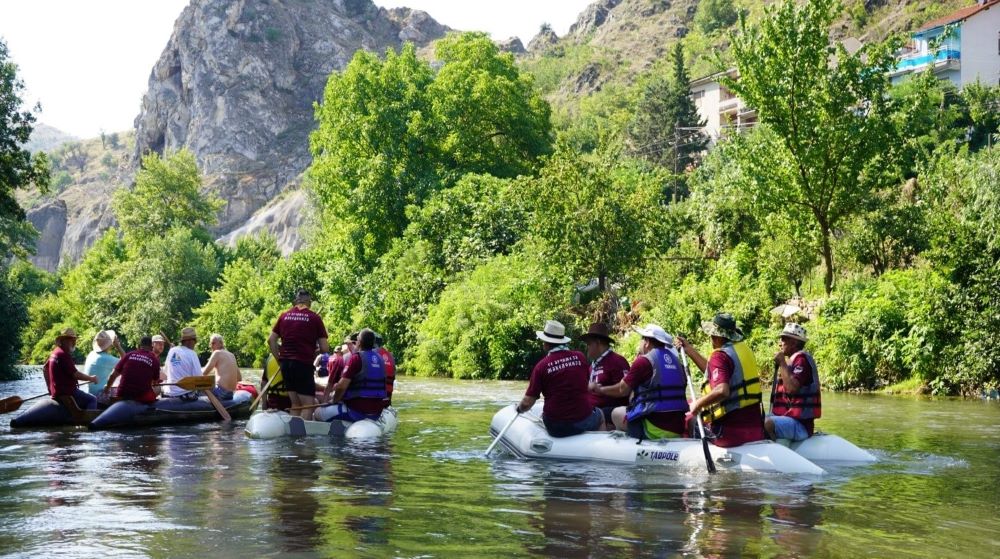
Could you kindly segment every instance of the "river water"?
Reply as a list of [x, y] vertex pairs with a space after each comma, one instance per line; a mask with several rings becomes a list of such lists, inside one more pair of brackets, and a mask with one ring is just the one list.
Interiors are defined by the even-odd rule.
[[[881, 460], [876, 466], [832, 467], [823, 478], [757, 474], [667, 474], [652, 466], [632, 468], [595, 463], [525, 462], [501, 453], [484, 460], [490, 417], [499, 407], [517, 401], [526, 386], [524, 382], [477, 382], [403, 377], [397, 381], [398, 431], [389, 440], [362, 444], [318, 438], [253, 442], [245, 437], [240, 420], [229, 426], [216, 424], [137, 431], [92, 433], [77, 428], [49, 431], [10, 431], [9, 416], [0, 416], [0, 557], [540, 557], [739, 557], [998, 557], [1000, 548], [1000, 403], [826, 394], [821, 430], [837, 433], [874, 452]], [[0, 397], [43, 393], [41, 377], [0, 384]]]

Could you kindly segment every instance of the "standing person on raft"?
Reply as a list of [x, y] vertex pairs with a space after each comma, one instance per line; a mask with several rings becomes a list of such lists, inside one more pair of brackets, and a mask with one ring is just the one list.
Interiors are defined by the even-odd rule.
[[312, 420], [314, 410], [311, 406], [315, 405], [315, 388], [313, 362], [317, 344], [321, 352], [328, 353], [327, 332], [320, 316], [310, 309], [312, 298], [310, 293], [304, 289], [298, 289], [295, 295], [292, 308], [282, 313], [278, 318], [268, 339], [269, 350], [273, 357], [278, 360], [282, 377], [292, 408], [306, 408], [304, 409], [292, 409], [289, 413], [307, 420]]

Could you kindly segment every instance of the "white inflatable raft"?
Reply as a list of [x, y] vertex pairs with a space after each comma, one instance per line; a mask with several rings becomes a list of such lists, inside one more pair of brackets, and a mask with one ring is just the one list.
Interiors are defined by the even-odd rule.
[[797, 442], [792, 442], [786, 439], [779, 439], [778, 443], [787, 446], [798, 454], [813, 462], [862, 463], [872, 463], [877, 461], [876, 457], [867, 451], [836, 435], [820, 432], [816, 432], [813, 436], [805, 440]]
[[[523, 458], [600, 461], [627, 464], [649, 464], [682, 470], [705, 470], [706, 466], [702, 443], [699, 439], [671, 439], [638, 441], [620, 432], [588, 432], [571, 437], [557, 438], [549, 436], [542, 423], [540, 403], [532, 410], [520, 415], [506, 431], [500, 443], [516, 455]], [[764, 472], [822, 475], [824, 470], [785, 446], [769, 441], [762, 441], [724, 449], [709, 444], [711, 455], [719, 471]], [[490, 430], [494, 436], [507, 426], [516, 413], [513, 406], [508, 406], [494, 414]]]
[[349, 438], [375, 438], [394, 432], [398, 424], [397, 413], [392, 407], [386, 407], [377, 421], [368, 419], [355, 422], [337, 421], [308, 421], [281, 411], [269, 410], [255, 413], [246, 424], [245, 431], [250, 438], [259, 439], [272, 439], [287, 436], [328, 436], [340, 434]]

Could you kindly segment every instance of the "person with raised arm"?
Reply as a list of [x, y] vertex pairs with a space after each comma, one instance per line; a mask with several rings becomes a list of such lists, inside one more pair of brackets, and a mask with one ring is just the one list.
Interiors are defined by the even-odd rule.
[[764, 423], [765, 430], [771, 439], [787, 439], [793, 441], [805, 440], [814, 434], [814, 420], [821, 417], [821, 388], [817, 367], [812, 355], [804, 349], [808, 337], [805, 329], [797, 323], [786, 323], [779, 337], [779, 351], [774, 355], [775, 377], [770, 398], [771, 410]]

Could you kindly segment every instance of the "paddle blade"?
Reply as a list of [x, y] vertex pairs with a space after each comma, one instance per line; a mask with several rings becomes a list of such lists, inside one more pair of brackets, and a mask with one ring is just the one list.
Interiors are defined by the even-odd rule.
[[175, 385], [183, 389], [191, 391], [202, 390], [211, 390], [215, 385], [215, 380], [213, 376], [206, 376], [201, 375], [197, 376], [191, 376], [180, 378]]
[[231, 422], [231, 417], [226, 409], [211, 390], [204, 390], [203, 392], [209, 401], [213, 406], [224, 422]]
[[11, 396], [0, 401], [0, 414], [5, 413], [9, 413], [18, 410], [21, 406], [24, 400], [18, 396]]
[[703, 449], [705, 456], [707, 468], [710, 474], [715, 474], [717, 470], [714, 462], [711, 456], [708, 440], [703, 438], [702, 441]]

